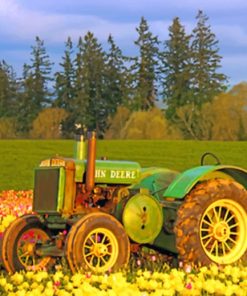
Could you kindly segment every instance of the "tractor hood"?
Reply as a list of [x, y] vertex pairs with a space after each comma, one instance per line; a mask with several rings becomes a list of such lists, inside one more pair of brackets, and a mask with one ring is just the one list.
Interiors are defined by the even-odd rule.
[[[134, 183], [139, 179], [140, 175], [141, 168], [139, 164], [135, 162], [124, 161], [102, 160], [96, 160], [95, 167], [95, 183], [121, 184], [130, 184]], [[84, 174], [87, 168], [87, 161], [82, 161], [76, 160], [76, 174], [75, 176], [76, 182], [81, 182]]]
[[[126, 161], [106, 160], [96, 160], [95, 165], [95, 183], [120, 184], [131, 184], [135, 183], [139, 180], [141, 173], [141, 168], [139, 163], [135, 162]], [[49, 159], [43, 160], [40, 165], [42, 167], [67, 167], [69, 164], [74, 163], [75, 173], [75, 182], [83, 182], [87, 168], [87, 160], [83, 160], [67, 158], [59, 157], [54, 157]]]

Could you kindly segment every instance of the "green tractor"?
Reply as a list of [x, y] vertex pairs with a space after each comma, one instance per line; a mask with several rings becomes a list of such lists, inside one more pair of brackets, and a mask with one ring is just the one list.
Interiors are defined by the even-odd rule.
[[[50, 266], [57, 258], [65, 257], [72, 272], [82, 269], [97, 272], [115, 270], [128, 264], [130, 253], [137, 246], [143, 246], [173, 255], [185, 263], [206, 265], [212, 263], [224, 265], [241, 261], [245, 262], [247, 258], [247, 171], [237, 167], [217, 164], [213, 165], [204, 165], [203, 160], [201, 166], [190, 169], [181, 173], [163, 168], [141, 168], [137, 162], [107, 160], [103, 158], [96, 161], [96, 134], [91, 132], [86, 140], [80, 135], [76, 142], [74, 159], [56, 156], [42, 161], [35, 171], [33, 207], [33, 213], [22, 216], [13, 221], [3, 234], [1, 253], [2, 261], [6, 270], [11, 273], [21, 270], [38, 270]], [[87, 156], [85, 152], [87, 142]]]

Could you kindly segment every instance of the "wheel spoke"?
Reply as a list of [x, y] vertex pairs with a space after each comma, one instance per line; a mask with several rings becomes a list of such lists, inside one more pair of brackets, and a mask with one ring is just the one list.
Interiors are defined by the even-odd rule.
[[93, 240], [93, 239], [90, 235], [89, 239], [92, 243], [94, 245], [95, 244], [95, 240]]
[[238, 235], [240, 233], [232, 231], [230, 232], [230, 236], [233, 235]]
[[28, 261], [30, 256], [28, 255], [25, 260], [25, 265], [27, 265]]
[[225, 246], [224, 242], [221, 242], [222, 246], [223, 257], [224, 256], [225, 256], [226, 253]]
[[230, 237], [227, 239], [229, 240], [235, 244], [236, 245], [237, 244], [236, 240], [235, 240]]
[[26, 252], [18, 256], [20, 258], [22, 258], [28, 255], [29, 253], [27, 250]]
[[215, 246], [216, 256], [219, 257], [219, 244], [218, 246], [219, 243], [216, 239], [215, 243], [216, 242]]
[[105, 240], [106, 242], [107, 237], [104, 233], [103, 239], [102, 237], [101, 243], [104, 244]]
[[239, 225], [238, 221], [237, 223], [234, 224], [229, 226], [230, 229], [235, 227]]
[[204, 223], [210, 226], [211, 227], [213, 227], [213, 224], [210, 220], [210, 222], [204, 219], [203, 222]]
[[212, 241], [213, 237], [210, 237], [204, 245], [205, 248], [208, 246], [211, 241]]
[[100, 257], [95, 257], [97, 258], [97, 262], [96, 267], [99, 267], [100, 265]]
[[224, 244], [227, 248], [227, 249], [231, 251], [231, 247], [229, 246], [227, 242], [224, 242]]
[[202, 236], [202, 240], [206, 239], [207, 238], [212, 237], [214, 235], [212, 233], [208, 233], [207, 235]]
[[231, 215], [226, 221], [226, 223], [228, 223], [234, 218], [236, 217], [233, 215]]
[[223, 207], [219, 206], [219, 210], [218, 214], [219, 218], [219, 222], [222, 220], [221, 216], [222, 212], [222, 208]]
[[86, 257], [90, 256], [94, 254], [93, 252], [88, 252], [90, 253], [85, 254], [85, 258]]
[[105, 257], [101, 257], [101, 261], [102, 259], [104, 266], [107, 262], [108, 261], [103, 258]]
[[94, 255], [93, 255], [90, 260], [90, 265], [93, 265], [93, 261], [95, 257]]
[[229, 213], [229, 209], [227, 207], [227, 209], [224, 216], [223, 220], [226, 221], [227, 218]]
[[210, 250], [210, 253], [213, 253], [213, 251], [217, 242], [218, 241], [214, 240], [213, 244]]
[[216, 222], [219, 222], [220, 220], [219, 215], [216, 209], [216, 207], [213, 208], [214, 215]]
[[[214, 225], [214, 222], [212, 218], [209, 214], [208, 212], [205, 216], [206, 217], [208, 217], [210, 223], [207, 224], [211, 225]], [[204, 222], [209, 222], [204, 219], [203, 223]]]

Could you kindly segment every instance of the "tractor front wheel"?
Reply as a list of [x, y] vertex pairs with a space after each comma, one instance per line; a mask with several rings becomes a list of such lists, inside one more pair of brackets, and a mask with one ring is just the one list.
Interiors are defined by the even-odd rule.
[[92, 213], [85, 216], [73, 225], [68, 235], [66, 242], [66, 258], [73, 273], [81, 269], [97, 272], [104, 272], [118, 268], [128, 263], [130, 252], [130, 246], [128, 237], [121, 223], [112, 216], [104, 213]]
[[35, 251], [37, 245], [41, 245], [51, 240], [51, 236], [45, 228], [37, 216], [33, 215], [25, 215], [18, 218], [11, 223], [4, 233], [2, 241], [2, 248], [1, 253], [4, 267], [8, 272], [13, 273], [22, 269], [27, 270], [33, 270], [33, 271], [42, 269], [48, 266], [52, 261], [52, 257], [42, 257], [37, 255]]
[[180, 259], [184, 262], [205, 265], [212, 263], [220, 264], [231, 264], [247, 257], [247, 191], [238, 183], [230, 180], [222, 179], [212, 179], [204, 182], [196, 186], [186, 197], [184, 203], [179, 207], [177, 221], [175, 226], [176, 244]]

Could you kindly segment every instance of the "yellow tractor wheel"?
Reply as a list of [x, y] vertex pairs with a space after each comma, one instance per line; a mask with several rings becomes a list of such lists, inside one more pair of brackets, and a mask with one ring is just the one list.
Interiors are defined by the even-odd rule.
[[179, 209], [178, 216], [175, 228], [176, 239], [176, 243], [180, 258], [187, 263], [204, 264], [216, 263], [222, 265], [231, 264], [247, 257], [247, 191], [238, 183], [230, 180], [216, 179], [212, 179], [204, 182], [196, 186], [186, 197], [184, 202]]
[[3, 237], [2, 244], [2, 248], [1, 253], [4, 267], [8, 272], [13, 273], [20, 270], [31, 270], [33, 271], [40, 270], [50, 265], [52, 261], [52, 257], [41, 257], [36, 254], [36, 246], [45, 243], [50, 240], [51, 240], [51, 236], [40, 221], [38, 217], [34, 215], [25, 215], [18, 218], [12, 222], [6, 230]]
[[130, 246], [128, 237], [121, 223], [112, 216], [104, 213], [92, 213], [85, 216], [73, 225], [67, 237], [65, 249], [66, 257], [72, 272], [75, 272], [81, 269], [97, 272], [104, 272], [116, 269], [125, 265], [128, 263], [130, 252]]

